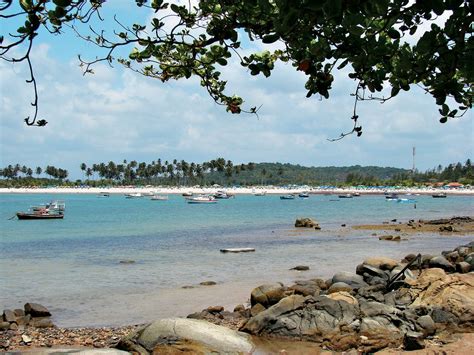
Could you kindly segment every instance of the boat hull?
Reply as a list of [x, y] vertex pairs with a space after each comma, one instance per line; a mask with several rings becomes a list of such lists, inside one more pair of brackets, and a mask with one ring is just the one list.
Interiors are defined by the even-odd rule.
[[63, 219], [64, 215], [62, 214], [39, 214], [21, 213], [21, 212], [16, 214], [19, 220], [37, 220], [56, 219]]

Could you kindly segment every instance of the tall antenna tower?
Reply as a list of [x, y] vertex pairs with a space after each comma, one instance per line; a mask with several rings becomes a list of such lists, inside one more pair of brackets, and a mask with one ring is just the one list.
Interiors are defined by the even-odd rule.
[[413, 175], [415, 172], [415, 162], [416, 148], [417, 147], [413, 146], [412, 151], [413, 162], [412, 171]]

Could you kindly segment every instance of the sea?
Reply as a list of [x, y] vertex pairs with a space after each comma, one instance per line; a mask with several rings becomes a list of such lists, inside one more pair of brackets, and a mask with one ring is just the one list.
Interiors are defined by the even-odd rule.
[[[438, 253], [474, 241], [474, 235], [455, 236], [432, 234], [412, 234], [401, 242], [379, 241], [378, 236], [384, 232], [353, 230], [350, 226], [362, 224], [379, 224], [396, 219], [396, 223], [416, 219], [431, 219], [474, 214], [474, 196], [450, 196], [446, 198], [433, 198], [429, 196], [409, 196], [415, 203], [400, 203], [386, 200], [383, 195], [366, 195], [342, 200], [336, 195], [311, 195], [308, 199], [280, 200], [278, 195], [255, 196], [241, 195], [213, 204], [187, 204], [181, 195], [169, 195], [168, 201], [155, 201], [148, 197], [128, 199], [123, 195], [101, 197], [91, 194], [0, 194], [0, 306], [4, 309], [22, 308], [25, 302], [41, 303], [51, 311], [55, 325], [66, 327], [93, 327], [141, 324], [160, 318], [186, 315], [214, 305], [221, 305], [231, 311], [235, 305], [248, 303], [251, 289], [262, 284], [280, 282], [288, 285], [297, 280], [315, 278], [329, 278], [338, 271], [351, 271], [368, 256], [383, 256], [399, 259], [410, 253]], [[64, 220], [18, 220], [14, 213], [57, 199], [65, 201], [66, 208]], [[311, 217], [320, 223], [321, 231], [294, 229], [294, 222], [298, 217]], [[219, 252], [224, 248], [255, 248], [255, 252], [234, 254]], [[298, 265], [310, 266], [310, 270], [301, 272], [290, 269]], [[214, 281], [217, 285], [209, 286], [199, 285], [205, 281]]]

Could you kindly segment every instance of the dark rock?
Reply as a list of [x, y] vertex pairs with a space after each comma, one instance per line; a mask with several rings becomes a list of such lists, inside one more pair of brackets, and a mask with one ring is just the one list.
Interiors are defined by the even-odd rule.
[[409, 263], [413, 261], [416, 257], [416, 255], [414, 254], [409, 254], [407, 255], [406, 255], [402, 261], [404, 263]]
[[448, 226], [440, 226], [439, 229], [440, 232], [456, 232], [455, 228], [451, 225], [446, 225]]
[[429, 267], [434, 268], [440, 268], [446, 271], [447, 272], [453, 272], [455, 271], [455, 267], [448, 260], [442, 256], [437, 256], [430, 259], [429, 263]]
[[455, 249], [455, 250], [459, 255], [464, 258], [465, 257], [471, 252], [469, 247], [463, 246], [461, 246]]
[[382, 235], [384, 236], [379, 236], [379, 240], [392, 241], [400, 241], [401, 239], [401, 237], [400, 236], [386, 235]]
[[445, 255], [445, 257], [449, 262], [454, 263], [461, 261], [462, 261], [462, 259], [457, 251], [453, 251]]
[[16, 322], [16, 318], [15, 313], [11, 310], [4, 310], [3, 315], [3, 319], [4, 321], [12, 323], [12, 322]]
[[332, 279], [332, 284], [339, 282], [342, 282], [347, 284], [352, 287], [352, 288], [357, 289], [361, 287], [367, 286], [367, 284], [364, 280], [363, 277], [354, 273], [348, 272], [339, 272], [334, 275]]
[[119, 261], [119, 264], [134, 264], [135, 262], [135, 260], [123, 260]]
[[201, 284], [199, 285], [206, 286], [210, 286], [218, 284], [214, 281], [204, 281], [199, 283]]
[[425, 336], [434, 335], [436, 331], [436, 327], [435, 323], [431, 317], [432, 316], [426, 315], [422, 315], [424, 316], [421, 316], [416, 320], [417, 330], [422, 331]]
[[455, 324], [459, 323], [459, 318], [457, 317], [452, 313], [438, 307], [434, 307], [430, 315], [432, 319], [435, 323], [450, 324]]
[[47, 308], [42, 305], [35, 303], [26, 303], [24, 306], [25, 314], [29, 314], [33, 317], [44, 317], [51, 316], [51, 314], [48, 310]]
[[312, 279], [308, 281], [314, 282], [316, 286], [322, 290], [327, 290], [330, 285], [328, 287], [328, 285], [325, 280], [318, 278], [314, 279]]
[[470, 272], [472, 268], [470, 264], [466, 262], [463, 261], [456, 264], [456, 271], [460, 273], [466, 273]]
[[280, 282], [275, 284], [270, 284], [262, 285], [256, 288], [251, 291], [251, 304], [252, 306], [259, 303], [266, 308], [277, 303], [286, 296], [285, 293], [286, 289]]
[[295, 294], [299, 294], [305, 296], [312, 296], [319, 295], [320, 291], [320, 289], [316, 283], [311, 281], [297, 281], [295, 285], [289, 287], [289, 290], [293, 290]]
[[465, 255], [464, 261], [470, 264], [473, 269], [474, 267], [474, 253], [471, 253], [466, 256]]
[[346, 224], [341, 224], [341, 227], [346, 227]]
[[195, 287], [191, 285], [185, 285], [180, 288], [187, 289], [192, 289]]
[[424, 341], [423, 339], [424, 337], [422, 333], [414, 332], [407, 332], [405, 335], [403, 345], [404, 345], [404, 349], [408, 351], [424, 349], [425, 347]]
[[385, 289], [384, 285], [372, 285], [374, 286], [370, 286], [359, 288], [356, 297], [365, 299], [367, 301], [375, 301], [383, 303], [385, 300], [383, 292]]
[[310, 269], [309, 266], [301, 265], [297, 265], [299, 266], [296, 266], [290, 269], [290, 270], [305, 271], [309, 270]]

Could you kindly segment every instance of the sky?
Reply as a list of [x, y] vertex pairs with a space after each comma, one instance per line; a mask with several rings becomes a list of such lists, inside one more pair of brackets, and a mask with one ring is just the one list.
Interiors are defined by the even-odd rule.
[[[22, 120], [32, 113], [33, 89], [24, 81], [29, 78], [26, 63], [11, 64], [0, 60], [0, 166], [18, 163], [31, 167], [51, 165], [67, 169], [71, 178], [81, 178], [80, 164], [84, 162], [89, 166], [94, 163], [129, 160], [144, 161], [181, 159], [198, 163], [221, 157], [237, 163], [257, 162], [278, 162], [314, 166], [376, 165], [411, 169], [413, 163], [412, 148], [416, 146], [415, 167], [421, 171], [473, 158], [473, 112], [469, 112], [463, 118], [450, 120], [445, 124], [439, 123], [438, 109], [432, 98], [416, 87], [383, 104], [376, 102], [361, 102], [358, 107], [359, 122], [363, 127], [363, 136], [350, 135], [337, 142], [327, 141], [352, 128], [353, 92], [357, 84], [344, 73], [337, 73], [329, 99], [306, 98], [305, 75], [290, 65], [280, 63], [269, 78], [253, 76], [236, 62], [222, 69], [223, 76], [228, 82], [227, 93], [243, 96], [247, 107], [262, 105], [258, 116], [228, 114], [223, 106], [217, 106], [195, 79], [165, 82], [140, 76], [114, 63], [113, 68], [100, 64], [94, 66], [94, 75], [83, 76], [77, 57], [79, 53], [90, 59], [97, 55], [97, 49], [76, 38], [71, 32], [57, 38], [43, 33], [37, 39], [32, 55], [40, 98], [39, 115], [50, 123], [44, 128], [27, 127]], [[137, 13], [133, 1], [115, 0], [104, 16], [115, 13], [122, 22], [144, 21], [152, 15], [146, 12]], [[247, 53], [264, 49], [262, 44], [245, 41], [243, 51]], [[2, 25], [1, 35], [9, 29]]]

